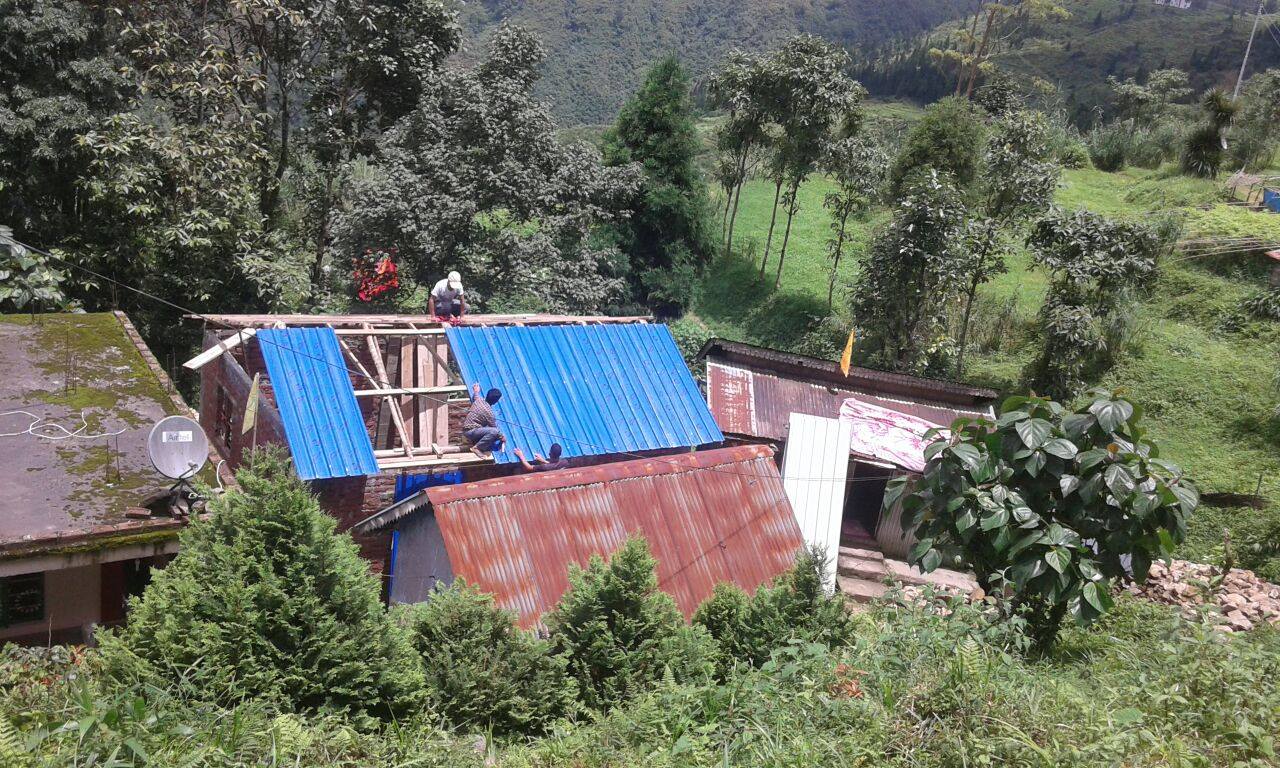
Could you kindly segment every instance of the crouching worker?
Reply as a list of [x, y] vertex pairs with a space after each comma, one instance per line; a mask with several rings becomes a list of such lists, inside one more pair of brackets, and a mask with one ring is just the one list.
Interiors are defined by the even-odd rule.
[[493, 408], [501, 398], [500, 389], [492, 388], [482, 397], [479, 383], [473, 383], [470, 408], [464, 418], [461, 426], [464, 437], [472, 444], [471, 451], [481, 458], [490, 458], [490, 451], [496, 447], [500, 448], [505, 438], [496, 425], [496, 418]]
[[519, 459], [524, 470], [530, 472], [538, 472], [559, 470], [567, 467], [568, 463], [562, 459], [562, 445], [555, 443], [549, 447], [548, 455], [545, 459], [539, 454], [535, 453], [532, 462], [526, 460], [522, 450], [518, 448], [513, 451], [514, 455]]
[[460, 275], [457, 271], [451, 271], [446, 278], [436, 283], [429, 296], [428, 303], [428, 309], [430, 314], [445, 322], [455, 322], [461, 319], [466, 313], [466, 303], [465, 294]]

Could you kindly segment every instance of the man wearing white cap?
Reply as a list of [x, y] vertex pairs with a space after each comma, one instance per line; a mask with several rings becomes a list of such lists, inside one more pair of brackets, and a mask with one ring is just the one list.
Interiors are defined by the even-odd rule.
[[447, 319], [452, 318], [461, 318], [466, 312], [465, 294], [460, 275], [457, 271], [451, 271], [446, 278], [438, 281], [432, 290], [429, 299], [429, 313], [435, 316]]

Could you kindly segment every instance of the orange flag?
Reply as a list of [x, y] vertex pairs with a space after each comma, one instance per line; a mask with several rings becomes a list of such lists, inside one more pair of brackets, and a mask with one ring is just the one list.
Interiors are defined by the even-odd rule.
[[842, 354], [840, 361], [840, 369], [844, 376], [848, 377], [850, 367], [854, 344], [856, 340], [856, 327], [850, 333]]

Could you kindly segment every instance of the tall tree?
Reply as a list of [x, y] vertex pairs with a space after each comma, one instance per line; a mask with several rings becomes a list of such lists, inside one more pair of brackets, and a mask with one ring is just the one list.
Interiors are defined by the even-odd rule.
[[888, 155], [878, 146], [861, 138], [846, 138], [835, 143], [830, 149], [824, 163], [827, 172], [837, 184], [837, 190], [826, 195], [823, 204], [831, 213], [832, 220], [830, 224], [832, 235], [827, 242], [828, 255], [831, 260], [828, 297], [828, 309], [832, 306], [841, 258], [848, 239], [848, 225], [850, 220], [866, 213], [882, 196], [889, 163]]
[[764, 91], [765, 63], [761, 57], [735, 50], [729, 54], [722, 66], [712, 75], [709, 86], [713, 105], [727, 110], [726, 119], [716, 132], [715, 138], [717, 150], [723, 159], [722, 164], [726, 167], [725, 177], [731, 187], [727, 228], [724, 234], [725, 256], [732, 252], [733, 234], [742, 188], [748, 180], [751, 156], [770, 141], [767, 129], [769, 118], [767, 98]]
[[696, 163], [698, 144], [690, 104], [688, 75], [675, 57], [669, 55], [651, 68], [639, 92], [625, 103], [615, 124], [604, 136], [604, 160], [611, 167], [638, 162], [645, 172], [639, 201], [631, 216], [621, 224], [623, 250], [630, 257], [629, 271], [634, 291], [652, 307], [668, 313], [683, 309], [690, 302], [693, 272], [702, 268], [711, 253], [710, 206], [705, 182]]
[[956, 292], [965, 254], [962, 235], [965, 211], [955, 186], [932, 169], [913, 176], [895, 208], [893, 219], [876, 237], [853, 288], [852, 306], [856, 324], [865, 345], [874, 350], [884, 368], [900, 371], [917, 371], [926, 368], [928, 351], [941, 339], [948, 301]]

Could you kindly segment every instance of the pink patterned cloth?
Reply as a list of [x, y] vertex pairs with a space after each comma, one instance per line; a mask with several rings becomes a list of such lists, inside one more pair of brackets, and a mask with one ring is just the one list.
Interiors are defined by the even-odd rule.
[[850, 398], [843, 401], [839, 414], [839, 420], [852, 426], [850, 450], [855, 453], [885, 461], [914, 472], [922, 472], [925, 465], [923, 451], [927, 443], [923, 437], [928, 430], [940, 426], [926, 420]]

